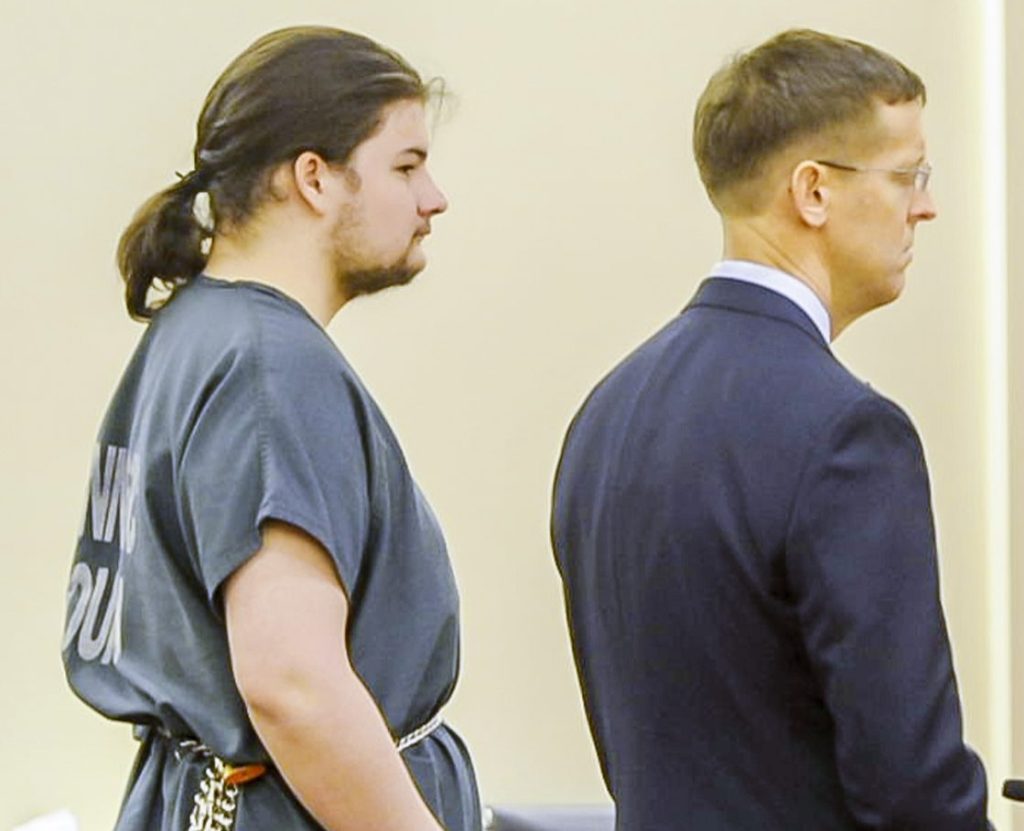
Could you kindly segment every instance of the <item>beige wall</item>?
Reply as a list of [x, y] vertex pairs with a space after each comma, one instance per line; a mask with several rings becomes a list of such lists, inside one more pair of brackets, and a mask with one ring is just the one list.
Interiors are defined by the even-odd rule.
[[[1009, 340], [1011, 459], [1024, 459], [1024, 242], [1019, 231], [1024, 225], [1024, 128], [1024, 112], [1018, 104], [1024, 99], [1024, 58], [1019, 49], [1020, 38], [1024, 31], [1024, 4], [1007, 2], [1007, 80], [1006, 99], [1008, 107], [1008, 226], [1010, 230], [1008, 250], [1009, 272], [1008, 312], [1010, 335]], [[1020, 554], [1024, 549], [1024, 513], [1012, 514], [1011, 532], [1012, 550], [1017, 553], [1012, 563], [1011, 597], [1018, 599], [1011, 610], [1013, 670], [1012, 706], [1015, 713], [1024, 713], [1024, 566]], [[1013, 722], [1013, 769], [1016, 776], [1024, 778], [1024, 718], [1018, 716]], [[1018, 506], [1024, 498], [1024, 465], [1018, 461], [1011, 471], [1011, 505]], [[1024, 807], [1017, 810], [1024, 816]]]
[[[122, 313], [111, 251], [124, 224], [140, 201], [188, 167], [194, 120], [206, 90], [225, 62], [264, 30], [299, 22], [320, 22], [362, 30], [397, 48], [425, 72], [445, 75], [458, 99], [436, 134], [434, 170], [453, 202], [429, 243], [432, 265], [410, 288], [351, 305], [330, 330], [377, 395], [447, 530], [464, 600], [464, 676], [450, 716], [473, 748], [486, 798], [498, 801], [595, 801], [605, 798], [580, 709], [547, 534], [548, 493], [562, 433], [584, 393], [619, 356], [680, 308], [719, 252], [718, 230], [689, 158], [689, 120], [698, 90], [726, 54], [790, 25], [808, 25], [867, 40], [895, 53], [923, 75], [929, 87], [928, 123], [940, 220], [922, 230], [905, 298], [844, 334], [836, 349], [856, 372], [906, 406], [920, 428], [932, 470], [946, 600], [971, 742], [986, 755], [1010, 714], [991, 710], [993, 659], [1007, 648], [988, 631], [984, 333], [980, 172], [980, 4], [963, 0], [864, 0], [855, 4], [742, 0], [599, 2], [592, 0], [392, 0], [144, 3], [115, 0], [87, 4], [67, 0], [0, 6], [0, 153], [5, 214], [0, 233], [6, 268], [0, 284], [0, 352], [6, 403], [0, 408], [2, 525], [7, 537], [6, 574], [0, 585], [0, 783], [0, 829], [58, 806], [74, 809], [87, 831], [111, 827], [133, 749], [126, 727], [106, 724], [71, 697], [62, 680], [58, 654], [65, 582], [94, 430], [139, 329]], [[990, 769], [994, 789], [1010, 770]]]

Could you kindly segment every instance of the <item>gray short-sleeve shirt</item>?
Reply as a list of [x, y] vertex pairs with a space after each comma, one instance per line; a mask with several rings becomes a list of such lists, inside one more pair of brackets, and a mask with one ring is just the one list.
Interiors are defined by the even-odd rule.
[[[440, 527], [409, 472], [401, 450], [381, 411], [330, 338], [299, 304], [270, 287], [251, 283], [228, 283], [201, 276], [179, 290], [151, 322], [125, 372], [106, 415], [94, 451], [88, 504], [71, 574], [63, 655], [70, 683], [80, 698], [109, 717], [157, 728], [147, 731], [117, 829], [184, 828], [203, 763], [179, 752], [158, 733], [197, 738], [219, 756], [240, 763], [269, 760], [247, 716], [232, 677], [219, 591], [227, 577], [259, 548], [262, 521], [285, 520], [315, 537], [331, 555], [349, 599], [348, 648], [353, 664], [380, 707], [396, 739], [427, 722], [451, 696], [458, 670], [458, 597]], [[424, 797], [449, 829], [479, 829], [479, 804], [468, 754], [458, 737], [444, 726], [403, 755]], [[274, 771], [243, 788], [235, 828], [317, 828]]]

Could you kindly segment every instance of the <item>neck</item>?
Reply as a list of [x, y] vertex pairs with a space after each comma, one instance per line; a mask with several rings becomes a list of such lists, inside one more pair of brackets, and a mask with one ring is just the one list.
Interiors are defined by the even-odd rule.
[[254, 282], [274, 287], [299, 303], [325, 328], [348, 299], [332, 271], [329, 259], [324, 255], [321, 241], [298, 229], [278, 228], [274, 230], [249, 226], [229, 233], [215, 235], [205, 272], [222, 280]]
[[822, 302], [829, 314], [833, 340], [848, 323], [835, 307], [830, 273], [823, 259], [816, 250], [793, 239], [793, 235], [761, 217], [745, 217], [741, 219], [723, 217], [724, 241], [723, 258], [748, 261], [772, 267], [785, 272], [807, 285]]

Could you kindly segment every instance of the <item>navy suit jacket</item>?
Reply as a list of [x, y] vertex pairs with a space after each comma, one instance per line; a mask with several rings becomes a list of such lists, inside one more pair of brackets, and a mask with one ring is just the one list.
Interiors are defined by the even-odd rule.
[[598, 385], [574, 420], [564, 446], [555, 485], [552, 532], [587, 713], [608, 787], [617, 805], [617, 827], [626, 831], [824, 831], [858, 829], [913, 831], [983, 831], [986, 827], [986, 781], [981, 762], [963, 743], [961, 714], [940, 598], [929, 484], [920, 441], [905, 412], [855, 378], [836, 360], [809, 318], [793, 302], [767, 289], [728, 279], [707, 279], [687, 309], [622, 362]]

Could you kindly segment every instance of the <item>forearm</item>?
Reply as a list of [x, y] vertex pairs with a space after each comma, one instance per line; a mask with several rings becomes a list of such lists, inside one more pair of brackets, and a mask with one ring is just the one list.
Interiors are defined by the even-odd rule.
[[252, 703], [249, 709], [251, 720], [280, 772], [301, 803], [329, 831], [437, 831], [441, 827], [426, 806], [397, 751], [377, 707], [354, 673], [348, 678], [309, 679], [309, 684], [292, 684], [296, 688], [282, 693], [276, 702]]
[[225, 590], [225, 611], [235, 681], [255, 727], [276, 765], [298, 799], [327, 831], [437, 831], [441, 827], [424, 802], [397, 751], [382, 714], [349, 660], [345, 640], [347, 602], [328, 555], [316, 542], [297, 529], [270, 522], [263, 528], [264, 546], [228, 580]]

